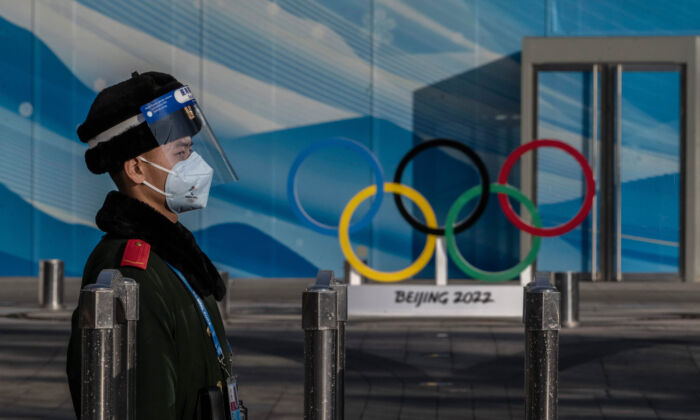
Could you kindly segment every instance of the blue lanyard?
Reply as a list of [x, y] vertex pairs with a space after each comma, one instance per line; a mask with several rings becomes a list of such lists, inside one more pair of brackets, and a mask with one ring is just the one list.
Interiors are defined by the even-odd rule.
[[183, 283], [187, 288], [194, 298], [205, 321], [211, 334], [211, 336], [217, 355], [219, 361], [223, 370], [228, 374], [228, 372], [225, 366], [224, 356], [222, 348], [209, 314], [202, 300], [192, 288], [186, 280], [179, 270], [168, 264], [172, 270], [176, 273]]

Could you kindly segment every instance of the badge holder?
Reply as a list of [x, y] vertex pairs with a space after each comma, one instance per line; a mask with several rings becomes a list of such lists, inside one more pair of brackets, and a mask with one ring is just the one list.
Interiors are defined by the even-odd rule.
[[231, 350], [230, 343], [229, 348], [230, 353], [229, 358], [229, 368], [228, 370], [229, 374], [226, 382], [227, 386], [230, 416], [231, 420], [248, 420], [248, 409], [243, 405], [243, 401], [239, 399], [238, 393], [237, 376], [232, 374], [233, 370], [233, 354]]

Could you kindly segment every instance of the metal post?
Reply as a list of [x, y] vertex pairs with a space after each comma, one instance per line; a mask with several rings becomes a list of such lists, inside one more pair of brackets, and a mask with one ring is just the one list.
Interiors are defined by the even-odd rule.
[[229, 280], [229, 273], [225, 271], [218, 271], [218, 272], [224, 283], [226, 287], [226, 293], [221, 301], [217, 301], [218, 308], [220, 312], [221, 316], [224, 321], [228, 318], [229, 308], [229, 295], [230, 297], [229, 289], [230, 285]]
[[336, 416], [336, 399], [335, 390], [337, 366], [337, 291], [331, 288], [330, 282], [332, 277], [322, 270], [318, 275], [316, 284], [309, 286], [302, 296], [302, 326], [305, 332], [304, 348], [305, 372], [304, 419], [309, 420], [334, 420]]
[[[348, 261], [344, 261], [344, 275], [345, 283], [352, 285], [362, 285], [364, 279], [362, 275], [358, 272], [350, 265]], [[362, 263], [367, 264], [368, 252], [368, 248], [362, 245], [357, 247], [355, 251], [356, 255], [362, 262]]]
[[135, 419], [136, 377], [136, 345], [137, 323], [139, 316], [139, 286], [133, 279], [123, 278], [118, 270], [101, 270], [95, 284], [87, 285], [81, 292], [79, 305], [80, 325], [83, 330], [82, 339], [83, 361], [81, 395], [81, 410], [83, 418], [93, 419], [112, 418], [131, 420]]
[[520, 278], [520, 282], [521, 286], [525, 286], [534, 280], [533, 277], [533, 266], [531, 265], [526, 268], [526, 269], [522, 271], [519, 278]]
[[[592, 167], [595, 184], [598, 185], [599, 176], [598, 161], [598, 121], [599, 103], [598, 96], [599, 70], [599, 64], [594, 64], [592, 74], [592, 107], [591, 130], [592, 134], [590, 142], [590, 163]], [[592, 281], [598, 280], [598, 192], [593, 197], [593, 202], [591, 210], [591, 265]]]
[[321, 271], [318, 275], [330, 276], [332, 288], [336, 291], [337, 297], [337, 346], [335, 394], [336, 394], [336, 420], [344, 420], [344, 401], [345, 397], [344, 386], [345, 356], [346, 325], [348, 318], [348, 310], [347, 289], [348, 285], [335, 280], [332, 271]]
[[554, 275], [555, 286], [560, 293], [561, 299], [560, 303], [561, 317], [561, 326], [565, 328], [572, 328], [578, 326], [579, 322], [579, 285], [581, 273], [574, 273], [570, 271], [566, 272], [559, 272]]
[[43, 308], [47, 308], [51, 310], [60, 310], [63, 306], [64, 289], [63, 285], [64, 281], [64, 261], [57, 259], [51, 259], [47, 260], [40, 260], [39, 265], [38, 288], [38, 298], [39, 306]]
[[600, 111], [601, 117], [600, 148], [600, 171], [599, 175], [600, 189], [598, 193], [600, 213], [598, 230], [599, 238], [598, 262], [599, 266], [597, 280], [608, 281], [614, 281], [616, 277], [616, 238], [617, 180], [617, 133], [615, 125], [619, 122], [616, 118], [616, 85], [617, 81], [616, 70], [614, 65], [602, 65], [600, 73], [601, 87]]
[[124, 293], [126, 294], [128, 303], [126, 309], [127, 336], [126, 337], [127, 346], [126, 351], [126, 381], [127, 393], [126, 406], [127, 420], [132, 420], [136, 418], [136, 400], [137, 390], [136, 379], [137, 357], [137, 325], [139, 317], [139, 286], [133, 279], [124, 279]]
[[525, 333], [525, 420], [557, 420], [558, 390], [558, 353], [560, 324], [559, 319], [559, 305], [560, 299], [559, 292], [551, 286], [549, 273], [537, 273], [536, 280], [525, 287], [524, 313]]
[[113, 330], [115, 317], [114, 302], [114, 291], [110, 288], [95, 284], [91, 284], [82, 289], [79, 298], [79, 324], [82, 331], [81, 402], [81, 420], [109, 420], [113, 418], [112, 406], [113, 402], [112, 387], [113, 359]]
[[615, 263], [615, 281], [622, 281], [622, 211], [621, 207], [622, 203], [622, 162], [621, 160], [623, 151], [622, 144], [622, 78], [623, 66], [619, 64], [615, 66], [616, 74], [616, 91], [615, 102], [616, 106], [615, 119], [615, 125], [616, 131], [615, 138], [616, 142], [615, 147], [615, 203], [616, 237], [615, 250], [616, 254]]
[[448, 263], [446, 243], [444, 237], [438, 237], [436, 241], [435, 256], [435, 268], [436, 286], [446, 286], [448, 278]]
[[361, 275], [352, 267], [348, 261], [344, 261], [344, 276], [346, 284], [355, 285], [361, 285], [363, 279]]
[[109, 287], [114, 291], [115, 305], [115, 319], [114, 323], [112, 391], [114, 399], [112, 404], [115, 418], [120, 418], [131, 420], [135, 418], [136, 380], [136, 371], [137, 357], [136, 348], [137, 326], [139, 315], [139, 286], [134, 280], [123, 277], [119, 271], [114, 269], [104, 269], [100, 273], [95, 284], [105, 287]]

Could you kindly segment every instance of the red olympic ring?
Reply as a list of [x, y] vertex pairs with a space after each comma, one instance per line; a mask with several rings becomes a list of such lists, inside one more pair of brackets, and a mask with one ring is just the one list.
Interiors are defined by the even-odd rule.
[[551, 147], [559, 149], [569, 154], [577, 160], [583, 171], [586, 182], [586, 193], [582, 207], [576, 215], [569, 221], [561, 225], [549, 228], [538, 228], [524, 222], [514, 211], [507, 195], [502, 193], [498, 193], [498, 200], [503, 211], [510, 222], [518, 228], [533, 235], [543, 237], [550, 237], [562, 235], [572, 230], [584, 221], [591, 209], [595, 192], [595, 182], [592, 171], [586, 159], [581, 153], [571, 146], [558, 140], [546, 139], [539, 139], [522, 145], [516, 149], [508, 156], [499, 173], [498, 178], [498, 183], [506, 186], [510, 171], [517, 160], [525, 153], [531, 150], [542, 147]]

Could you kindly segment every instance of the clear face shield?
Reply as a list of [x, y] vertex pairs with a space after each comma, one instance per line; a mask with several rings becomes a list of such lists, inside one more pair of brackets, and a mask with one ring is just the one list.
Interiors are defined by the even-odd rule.
[[199, 155], [213, 170], [212, 186], [239, 180], [192, 94], [189, 86], [183, 86], [164, 95], [140, 107], [143, 116], [160, 147], [164, 159], [173, 167], [179, 162], [184, 161], [192, 156]]

